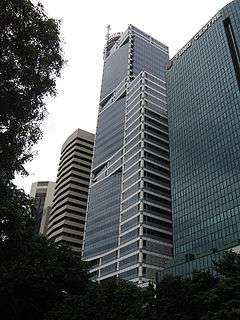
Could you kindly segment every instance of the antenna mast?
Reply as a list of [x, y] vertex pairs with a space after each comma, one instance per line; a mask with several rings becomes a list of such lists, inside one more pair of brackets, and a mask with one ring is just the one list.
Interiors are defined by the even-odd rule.
[[108, 41], [110, 36], [111, 26], [110, 24], [106, 26], [106, 28], [107, 32], [105, 37], [106, 41]]

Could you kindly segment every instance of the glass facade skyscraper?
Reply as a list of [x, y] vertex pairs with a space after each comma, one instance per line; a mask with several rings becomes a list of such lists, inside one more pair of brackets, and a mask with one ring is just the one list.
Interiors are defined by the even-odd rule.
[[204, 269], [212, 267], [212, 262], [220, 257], [225, 249], [238, 246], [240, 242], [240, 100], [240, 1], [233, 1], [217, 13], [175, 56], [167, 66], [167, 86], [171, 164], [172, 200], [174, 235], [174, 251], [175, 265], [164, 271], [176, 274], [190, 274], [193, 269]]
[[168, 47], [136, 28], [130, 25], [124, 33], [111, 36], [106, 43], [102, 83], [94, 151], [92, 172], [84, 240], [83, 258], [91, 263], [92, 267], [91, 272], [92, 279], [101, 280], [113, 276], [117, 276], [140, 283], [150, 280], [155, 280], [156, 272], [162, 269], [172, 257], [172, 231], [170, 185], [168, 127], [166, 99], [165, 65], [168, 60]]

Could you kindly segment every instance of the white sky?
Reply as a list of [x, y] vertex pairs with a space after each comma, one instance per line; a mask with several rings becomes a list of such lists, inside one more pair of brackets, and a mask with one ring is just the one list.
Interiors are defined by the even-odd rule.
[[122, 0], [117, 1], [109, 0], [41, 0], [49, 16], [62, 20], [62, 35], [64, 42], [65, 59], [69, 61], [62, 72], [62, 76], [57, 82], [58, 94], [56, 98], [47, 100], [47, 107], [49, 114], [42, 126], [44, 137], [34, 148], [37, 153], [33, 161], [26, 166], [30, 176], [23, 178], [18, 176], [15, 182], [19, 187], [24, 188], [26, 192], [30, 191], [31, 183], [40, 180], [46, 180], [55, 181], [56, 177], [61, 147], [65, 140], [75, 129], [79, 128], [95, 133], [103, 63], [103, 50], [105, 42], [106, 25], [111, 24], [113, 33], [124, 31], [131, 23], [170, 47], [170, 58], [219, 10], [231, 0]]

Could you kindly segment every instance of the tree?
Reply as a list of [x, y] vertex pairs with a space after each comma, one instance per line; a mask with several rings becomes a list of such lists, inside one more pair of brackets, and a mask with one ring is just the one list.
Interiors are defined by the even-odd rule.
[[166, 277], [158, 284], [156, 292], [157, 300], [157, 319], [174, 320], [233, 320], [240, 319], [240, 255], [230, 251], [225, 253], [224, 257], [219, 261], [215, 263], [215, 270], [218, 274], [214, 276], [208, 272], [194, 272], [191, 278], [187, 279], [183, 279], [179, 277]]
[[57, 302], [45, 317], [44, 320], [86, 320], [98, 320], [102, 315], [103, 317], [102, 310], [102, 305], [99, 310], [97, 302], [97, 293], [98, 283], [92, 283], [88, 286], [88, 290], [84, 294], [72, 295], [66, 294], [64, 300]]
[[214, 288], [208, 292], [206, 299], [206, 306], [208, 311], [206, 317], [202, 320], [233, 320], [240, 319], [240, 255], [230, 251], [225, 253], [224, 257], [219, 262], [215, 263], [215, 269], [218, 273], [220, 278], [218, 282]]
[[7, 258], [12, 255], [17, 255], [19, 248], [22, 248], [23, 244], [23, 238], [27, 235], [31, 235], [34, 229], [34, 222], [35, 224], [33, 203], [29, 197], [25, 195], [24, 191], [18, 190], [14, 184], [9, 183], [7, 187], [0, 184], [0, 255], [3, 260]]
[[206, 272], [194, 272], [191, 278], [187, 279], [183, 279], [180, 277], [174, 277], [170, 276], [166, 277], [158, 284], [157, 289], [156, 295], [157, 299], [157, 319], [159, 320], [163, 319], [168, 320], [199, 320], [205, 315], [206, 311], [205, 301], [209, 291], [215, 286], [217, 280], [210, 273]]
[[153, 283], [149, 283], [147, 287], [142, 290], [143, 309], [143, 319], [154, 320], [158, 319], [157, 318], [156, 301], [156, 291], [155, 287]]
[[47, 17], [41, 4], [34, 5], [30, 0], [1, 0], [0, 5], [0, 27], [1, 31], [0, 36], [0, 95], [0, 180], [6, 184], [13, 178], [15, 173], [27, 174], [24, 168], [25, 163], [32, 158], [32, 146], [41, 138], [42, 134], [40, 124], [46, 114], [44, 99], [47, 95], [56, 95], [56, 79], [59, 75], [64, 62], [62, 54], [60, 35], [60, 22]]
[[102, 313], [104, 319], [109, 320], [138, 320], [143, 319], [143, 298], [141, 290], [134, 284], [117, 278], [112, 279], [103, 281], [99, 286], [98, 291], [98, 303], [99, 308], [102, 304]]
[[230, 277], [231, 278], [239, 277], [240, 275], [240, 254], [238, 254], [232, 251], [227, 251], [221, 260], [217, 262], [215, 262], [215, 266], [214, 268], [218, 274], [220, 274], [222, 278]]
[[115, 278], [103, 281], [99, 284], [96, 283], [92, 285], [84, 296], [76, 295], [73, 296], [67, 295], [63, 303], [57, 303], [55, 307], [50, 311], [45, 320], [88, 320], [92, 319], [97, 320], [139, 320], [152, 319], [151, 314], [146, 312], [146, 297], [147, 289], [140, 289], [135, 284]]
[[64, 299], [66, 295], [84, 295], [88, 290], [89, 283], [87, 271], [87, 266], [81, 261], [79, 256], [75, 255], [70, 249], [63, 246], [58, 246], [52, 242], [38, 235], [28, 233], [22, 234], [22, 245], [18, 248], [18, 252], [9, 252], [0, 263], [0, 308], [2, 318], [6, 320], [16, 320], [27, 319], [42, 320], [45, 314], [49, 312], [57, 302], [61, 303]]
[[164, 319], [166, 320], [170, 320], [177, 319], [175, 320], [184, 319], [185, 314], [183, 309], [183, 305], [186, 305], [187, 297], [187, 288], [184, 281], [179, 277], [166, 276], [166, 277], [162, 279], [160, 283], [158, 283], [157, 288], [156, 296], [157, 302], [157, 310], [158, 320]]
[[76, 255], [69, 249], [55, 244], [35, 234], [33, 230], [34, 212], [31, 200], [22, 190], [18, 190], [11, 181], [16, 173], [27, 174], [24, 164], [32, 158], [32, 147], [42, 136], [40, 125], [46, 114], [44, 98], [48, 95], [52, 96], [56, 95], [56, 79], [59, 75], [64, 62], [62, 55], [59, 21], [47, 17], [41, 4], [34, 5], [30, 0], [1, 0], [0, 5], [0, 104], [0, 304], [1, 316], [6, 320], [15, 319], [43, 319], [44, 314], [58, 301], [63, 300], [66, 293], [74, 295], [84, 293], [89, 283], [86, 267]]
[[66, 294], [75, 295], [81, 295], [86, 294], [89, 283], [87, 271], [87, 265], [81, 261], [80, 257], [63, 245], [60, 246], [36, 234], [34, 230], [34, 212], [32, 208], [32, 203], [22, 190], [18, 190], [14, 185], [1, 191], [0, 192], [2, 198], [0, 210], [0, 223], [1, 227], [0, 242], [0, 308], [2, 317], [6, 320], [13, 320], [29, 319], [42, 320], [45, 314], [50, 311], [56, 303], [64, 300]]

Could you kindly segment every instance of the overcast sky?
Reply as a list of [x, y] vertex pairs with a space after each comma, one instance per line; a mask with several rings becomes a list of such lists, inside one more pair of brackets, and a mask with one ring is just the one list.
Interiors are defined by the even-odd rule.
[[37, 153], [33, 161], [26, 166], [30, 176], [24, 178], [18, 177], [15, 181], [19, 187], [24, 188], [26, 192], [30, 191], [31, 183], [40, 180], [56, 181], [56, 177], [61, 147], [65, 140], [75, 129], [80, 128], [95, 133], [103, 63], [103, 50], [105, 42], [106, 25], [110, 24], [113, 32], [123, 32], [131, 23], [170, 47], [170, 58], [219, 10], [225, 5], [232, 1], [228, 0], [124, 0], [117, 1], [109, 0], [41, 0], [48, 15], [53, 18], [62, 19], [62, 36], [64, 43], [65, 59], [69, 61], [62, 72], [62, 76], [57, 82], [58, 94], [56, 98], [47, 101], [48, 116], [42, 126], [44, 137], [34, 149]]

